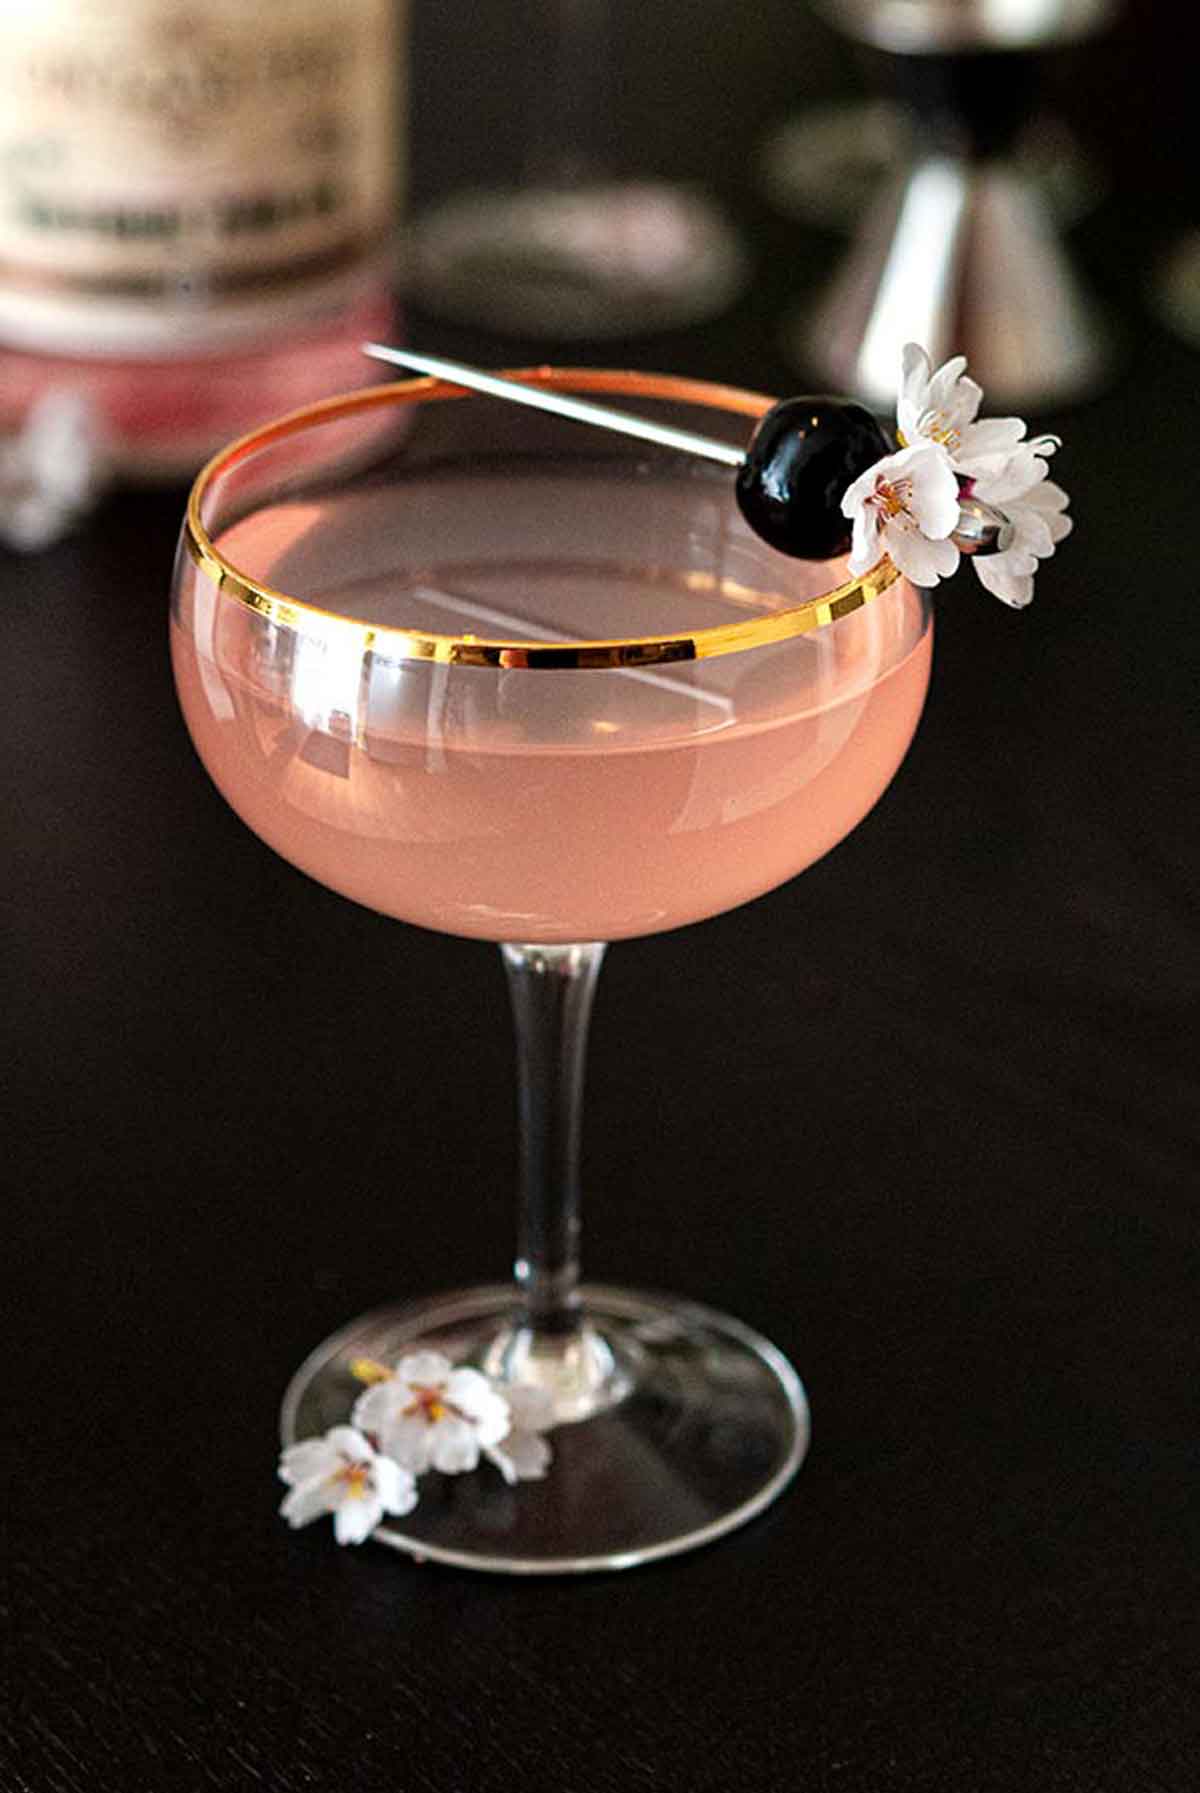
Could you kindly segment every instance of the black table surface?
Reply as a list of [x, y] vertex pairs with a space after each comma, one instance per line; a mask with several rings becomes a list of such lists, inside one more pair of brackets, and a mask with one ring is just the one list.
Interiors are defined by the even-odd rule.
[[[594, 1013], [585, 1140], [587, 1269], [596, 1279], [673, 1290], [752, 1321], [794, 1358], [813, 1400], [814, 1448], [792, 1489], [760, 1520], [712, 1547], [622, 1576], [520, 1582], [418, 1566], [377, 1546], [338, 1551], [326, 1525], [291, 1534], [277, 1518], [276, 1415], [282, 1386], [307, 1349], [349, 1317], [388, 1299], [501, 1278], [509, 1261], [514, 1127], [507, 999], [494, 949], [397, 926], [305, 880], [243, 828], [209, 784], [179, 720], [165, 655], [164, 605], [181, 492], [121, 493], [73, 538], [37, 558], [0, 557], [4, 1244], [6, 1523], [2, 1793], [170, 1789], [640, 1789], [1009, 1789], [1181, 1793], [1200, 1784], [1200, 1397], [1197, 1193], [1197, 509], [1194, 447], [1200, 356], [1156, 327], [1146, 301], [1153, 259], [1187, 221], [1186, 200], [1117, 105], [1102, 118], [1078, 103], [1093, 149], [1109, 147], [1110, 196], [1071, 245], [1120, 336], [1120, 367], [1102, 396], [1055, 415], [1077, 526], [1019, 617], [961, 577], [939, 595], [935, 678], [918, 738], [884, 802], [825, 862], [747, 910], [610, 952]], [[769, 212], [732, 120], [759, 93], [761, 117], [847, 76], [836, 39], [773, 4], [754, 38], [733, 30], [723, 68], [690, 62], [671, 120], [655, 109], [654, 59], [698, 11], [672, 0], [660, 44], [629, 8], [641, 74], [626, 87], [647, 158], [716, 186], [753, 239], [759, 272], [748, 297], [716, 324], [584, 355], [794, 390], [775, 343], [779, 314], [826, 272], [839, 244]], [[467, 171], [471, 105], [452, 105], [449, 15], [418, 38], [416, 192]], [[493, 363], [548, 354], [409, 315], [414, 341]], [[1129, 31], [1085, 63], [1101, 86], [1131, 47]], [[458, 62], [486, 88], [487, 40]]]

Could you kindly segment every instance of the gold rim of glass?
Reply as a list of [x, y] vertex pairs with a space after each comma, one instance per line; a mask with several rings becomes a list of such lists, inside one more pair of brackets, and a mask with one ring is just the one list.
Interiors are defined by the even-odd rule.
[[[282, 627], [347, 643], [389, 659], [464, 666], [558, 670], [644, 667], [663, 663], [692, 661], [748, 650], [809, 633], [854, 612], [887, 590], [901, 575], [886, 555], [872, 568], [811, 599], [754, 618], [666, 636], [574, 640], [550, 645], [539, 641], [440, 634], [361, 622], [281, 592], [235, 567], [213, 543], [201, 518], [204, 500], [213, 480], [262, 448], [312, 426], [391, 404], [473, 397], [464, 387], [419, 377], [313, 403], [258, 428], [218, 452], [199, 473], [189, 495], [183, 537], [191, 559], [222, 593]], [[503, 376], [550, 389], [669, 398], [738, 413], [756, 420], [776, 401], [761, 394], [700, 380], [616, 370], [541, 367], [503, 371]]]

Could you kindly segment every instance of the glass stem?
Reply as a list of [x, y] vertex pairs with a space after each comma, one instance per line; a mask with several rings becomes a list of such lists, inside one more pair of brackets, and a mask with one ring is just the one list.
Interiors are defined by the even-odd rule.
[[579, 1158], [587, 1032], [595, 984], [605, 950], [604, 943], [558, 945], [503, 945], [501, 949], [508, 980], [516, 1028], [519, 1119], [518, 1251], [514, 1268], [521, 1319], [543, 1332], [562, 1333], [577, 1330], [580, 1215]]
[[519, 1187], [515, 1314], [491, 1345], [483, 1367], [502, 1380], [540, 1385], [552, 1398], [556, 1423], [588, 1418], [623, 1398], [631, 1386], [631, 1364], [617, 1358], [609, 1344], [590, 1323], [579, 1295], [580, 1184], [579, 1156], [587, 1031], [595, 984], [605, 949], [604, 942], [556, 945], [504, 944], [501, 948], [516, 1025], [519, 1113]]

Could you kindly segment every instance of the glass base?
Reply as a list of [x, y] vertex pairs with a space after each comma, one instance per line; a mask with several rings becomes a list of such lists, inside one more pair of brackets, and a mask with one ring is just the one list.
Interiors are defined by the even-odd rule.
[[407, 246], [407, 283], [419, 302], [431, 311], [501, 332], [581, 340], [674, 328], [714, 315], [732, 302], [746, 280], [746, 259], [735, 233], [706, 198], [695, 191], [662, 181], [584, 183], [576, 187], [469, 193], [453, 198], [415, 222]]
[[420, 1503], [412, 1514], [382, 1523], [373, 1537], [418, 1559], [500, 1573], [545, 1574], [619, 1569], [678, 1553], [713, 1540], [755, 1516], [781, 1492], [802, 1462], [810, 1434], [805, 1392], [790, 1364], [774, 1346], [733, 1319], [688, 1302], [595, 1286], [581, 1291], [588, 1322], [583, 1346], [558, 1357], [567, 1367], [557, 1382], [545, 1356], [521, 1349], [522, 1333], [512, 1325], [513, 1290], [508, 1286], [461, 1292], [364, 1316], [319, 1346], [297, 1373], [284, 1398], [280, 1427], [285, 1446], [345, 1421], [362, 1386], [350, 1372], [351, 1361], [364, 1356], [388, 1363], [421, 1348], [494, 1371], [498, 1362], [522, 1363], [522, 1373], [554, 1391], [560, 1411], [589, 1414], [557, 1425], [547, 1435], [554, 1456], [544, 1480], [507, 1484], [490, 1462], [463, 1476], [422, 1476]]

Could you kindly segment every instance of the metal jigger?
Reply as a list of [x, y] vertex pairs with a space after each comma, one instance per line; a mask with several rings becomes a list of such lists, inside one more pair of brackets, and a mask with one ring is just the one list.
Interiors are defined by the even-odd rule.
[[1116, 0], [1029, 0], [1007, 7], [990, 0], [824, 0], [824, 12], [844, 31], [888, 54], [915, 122], [916, 141], [925, 146], [869, 208], [849, 254], [820, 302], [787, 326], [786, 343], [796, 361], [876, 406], [891, 402], [903, 343], [921, 341], [936, 363], [957, 352], [966, 354], [972, 374], [1001, 403], [1032, 409], [1095, 389], [1109, 364], [1107, 335], [1081, 291], [1060, 244], [1044, 196], [1019, 167], [1011, 151], [1028, 114], [1038, 52], [1083, 36], [1108, 18]]

